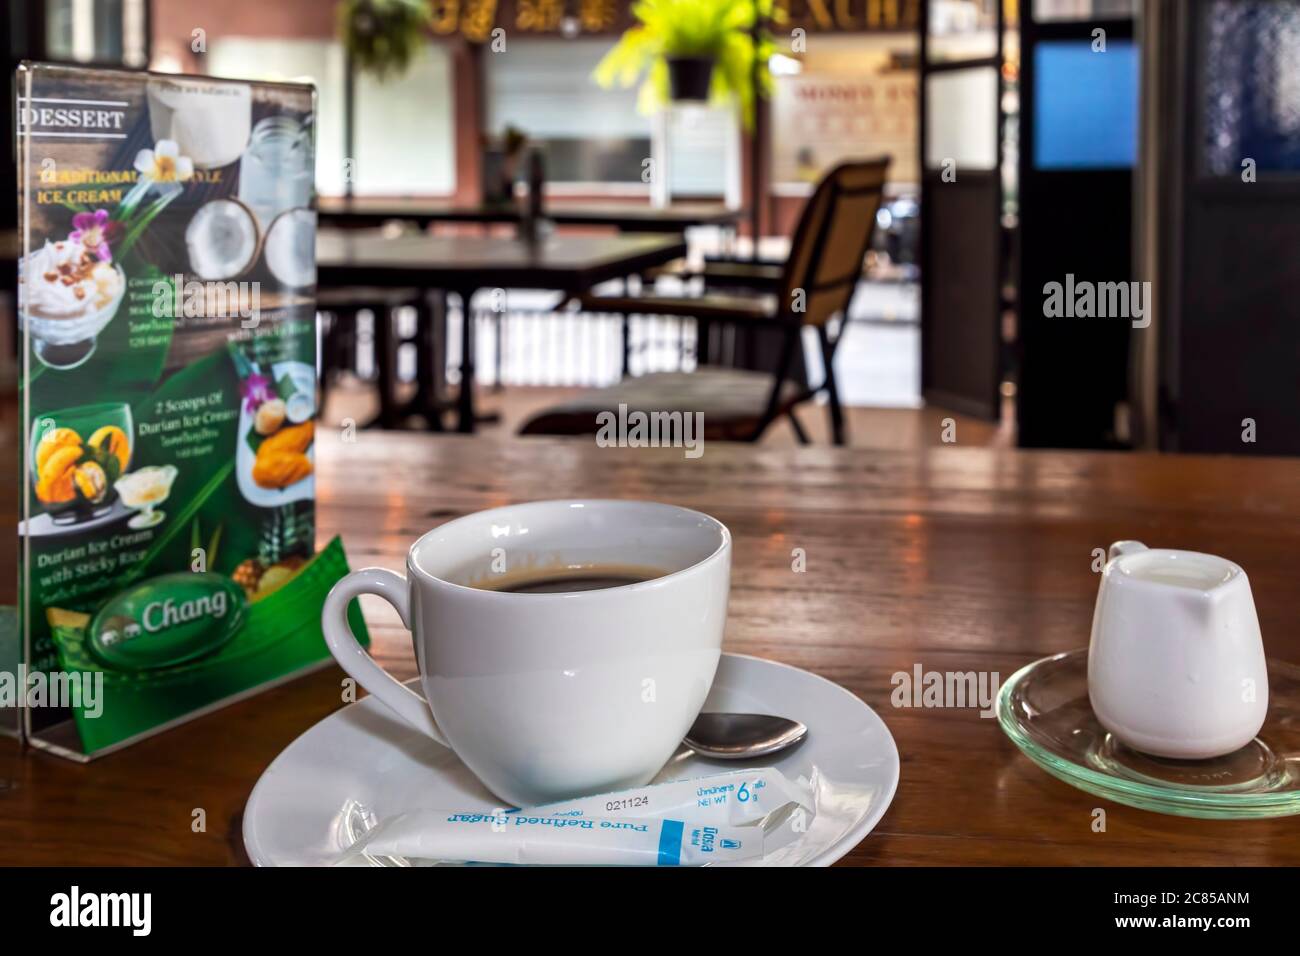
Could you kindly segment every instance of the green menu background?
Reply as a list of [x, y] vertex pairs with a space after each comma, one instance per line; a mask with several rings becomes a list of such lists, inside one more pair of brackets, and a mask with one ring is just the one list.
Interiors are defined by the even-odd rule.
[[[24, 316], [23, 438], [19, 465], [29, 514], [20, 551], [20, 611], [27, 611], [23, 647], [27, 667], [66, 671], [104, 681], [103, 715], [92, 717], [81, 709], [28, 709], [33, 737], [73, 717], [85, 752], [94, 753], [327, 659], [318, 617], [326, 592], [348, 569], [339, 540], [314, 553], [314, 502], [310, 495], [273, 492], [252, 503], [239, 488], [237, 454], [248, 421], [240, 413], [254, 371], [267, 376], [273, 362], [316, 363], [314, 288], [286, 288], [275, 280], [260, 250], [251, 268], [235, 280], [258, 285], [262, 307], [254, 328], [236, 314], [155, 315], [158, 283], [193, 282], [185, 231], [197, 211], [212, 201], [239, 197], [241, 161], [202, 171], [183, 183], [149, 185], [145, 202], [170, 197], [130, 244], [118, 229], [114, 259], [126, 275], [126, 292], [115, 314], [96, 338], [94, 354], [75, 369], [45, 365]], [[51, 168], [71, 183], [102, 170], [132, 173], [142, 150], [159, 150], [150, 116], [149, 84], [191, 81], [132, 73], [36, 65], [19, 74], [19, 95], [42, 101], [121, 104], [124, 135], [112, 139], [42, 136], [40, 129], [20, 129], [21, 183], [20, 211], [30, 254], [49, 242], [68, 239], [77, 213], [103, 208], [115, 217], [126, 207], [109, 202], [87, 209], [66, 199], [77, 192], [47, 178]], [[270, 593], [251, 590], [249, 613], [235, 637], [198, 660], [121, 672], [96, 655], [86, 628], [96, 611], [121, 592], [167, 574], [195, 569], [195, 547], [203, 549], [204, 570], [243, 582], [273, 566], [293, 573], [289, 581]], [[85, 406], [120, 405], [130, 408], [129, 474], [149, 466], [176, 466], [176, 477], [160, 509], [166, 516], [152, 528], [130, 529], [126, 513], [96, 524], [103, 507], [79, 506], [76, 522], [36, 522], [47, 508], [37, 497], [32, 452], [50, 423]], [[315, 91], [309, 86], [235, 83], [195, 78], [196, 95], [219, 97], [250, 90], [251, 127], [267, 117], [286, 117], [313, 129]], [[350, 611], [354, 629], [365, 642], [364, 623], [355, 603]], [[140, 186], [138, 175], [113, 195]]]

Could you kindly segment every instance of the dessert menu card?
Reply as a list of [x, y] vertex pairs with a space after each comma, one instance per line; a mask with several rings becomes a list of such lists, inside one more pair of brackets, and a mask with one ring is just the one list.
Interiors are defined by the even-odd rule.
[[[21, 421], [17, 635], [21, 658], [0, 704], [16, 708], [22, 733], [36, 744], [80, 759], [107, 751], [327, 660], [319, 622], [324, 595], [348, 569], [338, 540], [316, 550], [314, 501], [318, 396], [315, 307], [314, 91], [313, 87], [25, 64], [17, 71], [20, 240], [18, 295]], [[354, 605], [354, 629], [365, 630]]]

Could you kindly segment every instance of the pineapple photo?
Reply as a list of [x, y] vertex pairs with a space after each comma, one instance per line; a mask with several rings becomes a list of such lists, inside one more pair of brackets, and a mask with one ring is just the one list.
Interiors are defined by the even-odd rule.
[[232, 579], [244, 589], [250, 600], [256, 600], [271, 593], [288, 582], [299, 569], [305, 565], [312, 551], [314, 536], [314, 525], [310, 512], [298, 510], [296, 503], [290, 503], [268, 511], [264, 522], [256, 556], [247, 558], [238, 565], [232, 574]]

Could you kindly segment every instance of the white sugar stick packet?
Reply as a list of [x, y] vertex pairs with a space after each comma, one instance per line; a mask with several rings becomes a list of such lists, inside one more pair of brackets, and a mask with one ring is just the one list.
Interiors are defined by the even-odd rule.
[[754, 858], [763, 855], [763, 820], [787, 808], [813, 813], [811, 791], [788, 780], [772, 767], [660, 784], [517, 811], [415, 810], [385, 819], [351, 845], [337, 864], [355, 864], [361, 857], [519, 864], [692, 866]]
[[673, 818], [722, 825], [740, 826], [759, 822], [778, 810], [792, 804], [802, 808], [810, 815], [815, 811], [811, 788], [789, 780], [774, 767], [741, 770], [692, 779], [674, 781], [535, 807], [528, 812], [565, 816]]
[[538, 816], [529, 811], [489, 813], [419, 810], [389, 818], [359, 839], [339, 863], [349, 863], [359, 854], [376, 857], [515, 864], [691, 866], [715, 862], [739, 860], [763, 855], [763, 832], [757, 828], [722, 827], [665, 819], [622, 818], [617, 820], [577, 817]]

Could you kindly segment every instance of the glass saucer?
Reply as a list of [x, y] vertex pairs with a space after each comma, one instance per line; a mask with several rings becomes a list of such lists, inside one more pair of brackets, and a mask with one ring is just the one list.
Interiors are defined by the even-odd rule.
[[1087, 687], [1087, 649], [1081, 649], [1040, 660], [1019, 670], [1000, 688], [997, 711], [1000, 727], [1029, 758], [1052, 775], [1083, 790], [1120, 803], [1151, 811], [1184, 816], [1224, 819], [1268, 818], [1300, 813], [1300, 667], [1272, 659], [1268, 660], [1269, 706], [1266, 722], [1253, 742], [1231, 754], [1207, 760], [1179, 760], [1148, 756], [1123, 745], [1099, 724], [1091, 708]]

